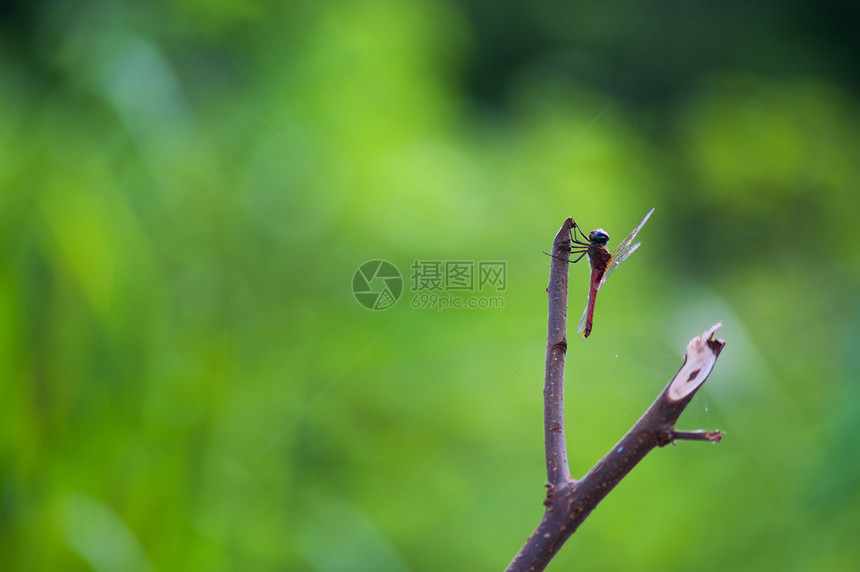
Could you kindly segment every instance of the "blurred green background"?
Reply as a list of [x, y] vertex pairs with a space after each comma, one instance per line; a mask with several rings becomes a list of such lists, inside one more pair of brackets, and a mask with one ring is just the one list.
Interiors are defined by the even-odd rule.
[[[573, 334], [588, 286], [585, 265], [572, 266], [566, 410], [572, 473], [580, 477], [624, 434], [678, 369], [686, 342], [719, 320], [727, 347], [678, 427], [727, 430], [722, 444], [685, 443], [653, 452], [596, 510], [551, 565], [550, 570], [857, 570], [860, 566], [860, 384], [860, 191], [858, 5], [847, 2], [536, 3], [520, 6], [473, 1], [218, 2], [167, 0], [77, 3], [7, 1], [0, 4], [0, 400], [0, 568], [7, 570], [502, 570], [540, 520], [544, 492], [541, 390], [546, 333], [547, 249], [565, 217], [609, 231], [612, 247], [653, 205], [655, 213], [640, 235], [643, 245], [601, 292], [591, 339]], [[506, 262], [503, 309], [414, 309], [410, 267], [415, 260]], [[359, 306], [350, 290], [355, 269], [372, 258], [389, 260], [404, 274], [404, 295], [392, 309], [374, 312]]]

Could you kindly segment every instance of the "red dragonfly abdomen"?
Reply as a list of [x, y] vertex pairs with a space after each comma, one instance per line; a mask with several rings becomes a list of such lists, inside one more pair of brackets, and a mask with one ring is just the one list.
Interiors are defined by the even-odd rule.
[[590, 284], [587, 306], [587, 313], [585, 327], [583, 331], [584, 337], [588, 338], [592, 329], [594, 311], [598, 289], [598, 287], [603, 276], [605, 268], [596, 268], [592, 270]]

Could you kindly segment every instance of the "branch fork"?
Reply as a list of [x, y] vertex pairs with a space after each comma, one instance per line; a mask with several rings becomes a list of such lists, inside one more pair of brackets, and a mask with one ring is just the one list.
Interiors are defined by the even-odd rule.
[[545, 503], [546, 510], [540, 524], [508, 567], [509, 572], [534, 571], [543, 570], [565, 542], [606, 495], [655, 447], [663, 447], [681, 440], [719, 442], [723, 435], [723, 431], [680, 431], [675, 429], [675, 423], [710, 374], [725, 342], [712, 336], [721, 325], [717, 323], [704, 333], [692, 339], [687, 346], [684, 363], [678, 372], [624, 437], [581, 479], [574, 481], [569, 472], [564, 429], [563, 384], [567, 345], [566, 334], [570, 237], [573, 220], [568, 217], [553, 240], [549, 285], [547, 289], [549, 310], [544, 396], [545, 451], [548, 482]]

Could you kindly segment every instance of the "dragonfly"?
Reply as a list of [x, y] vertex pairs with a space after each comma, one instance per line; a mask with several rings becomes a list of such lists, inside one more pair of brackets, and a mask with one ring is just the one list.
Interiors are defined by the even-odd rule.
[[[575, 255], [580, 255], [571, 263], [576, 263], [587, 255], [592, 270], [590, 280], [589, 292], [586, 306], [579, 323], [578, 332], [583, 334], [587, 339], [592, 331], [594, 310], [597, 293], [612, 272], [640, 246], [639, 242], [633, 243], [634, 239], [654, 211], [653, 207], [620, 244], [610, 253], [606, 246], [609, 240], [609, 236], [607, 232], [600, 228], [593, 230], [587, 236], [574, 221], [571, 228], [571, 258]], [[579, 240], [576, 234], [577, 230], [583, 240]]]

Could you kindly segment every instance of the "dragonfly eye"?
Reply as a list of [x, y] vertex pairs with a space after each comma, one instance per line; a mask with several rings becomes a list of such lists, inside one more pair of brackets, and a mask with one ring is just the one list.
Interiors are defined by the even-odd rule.
[[589, 241], [599, 244], [604, 245], [609, 241], [609, 235], [602, 229], [596, 229], [590, 233]]

